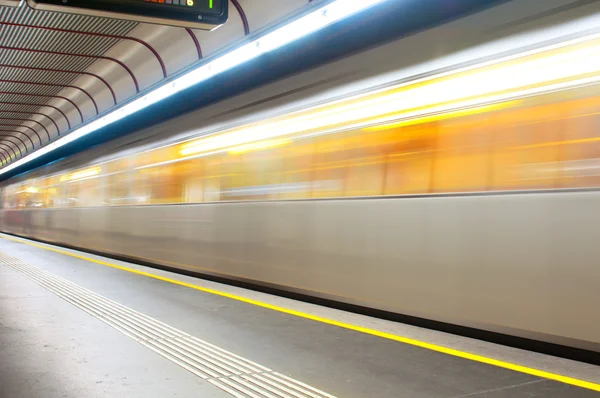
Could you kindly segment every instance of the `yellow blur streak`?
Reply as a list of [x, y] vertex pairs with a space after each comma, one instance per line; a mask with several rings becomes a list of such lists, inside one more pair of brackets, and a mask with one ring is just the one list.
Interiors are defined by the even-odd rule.
[[579, 42], [566, 43], [561, 47], [542, 50], [536, 54], [526, 54], [507, 60], [501, 60], [494, 64], [475, 66], [471, 69], [433, 76], [417, 82], [412, 82], [383, 91], [343, 100], [327, 105], [313, 108], [219, 132], [183, 144], [179, 152], [181, 156], [220, 151], [254, 142], [285, 137], [295, 138], [316, 133], [333, 132], [348, 128], [364, 128], [377, 123], [393, 123], [402, 117], [413, 120], [435, 114], [446, 114], [468, 108], [473, 109], [492, 103], [498, 103], [556, 90], [563, 90], [581, 85], [600, 82], [600, 39], [589, 39]]
[[241, 154], [253, 151], [269, 149], [283, 146], [291, 144], [293, 140], [281, 139], [276, 140], [272, 140], [264, 141], [238, 146], [233, 148], [228, 151], [229, 154]]
[[376, 131], [389, 129], [398, 127], [402, 127], [426, 123], [448, 119], [479, 114], [482, 113], [505, 109], [520, 105], [523, 101], [512, 101], [508, 102], [479, 107], [451, 112], [443, 113], [435, 115], [413, 119], [410, 119], [398, 122], [370, 127], [363, 129], [366, 131]]
[[62, 176], [61, 175], [60, 181], [62, 182], [67, 181], [71, 181], [90, 177], [98, 175], [101, 171], [101, 167], [94, 167], [92, 168], [86, 169], [74, 172], [69, 175], [69, 174]]
[[402, 343], [445, 354], [514, 371], [575, 386], [582, 388], [600, 392], [600, 384], [578, 379], [491, 358], [409, 338], [369, 328], [338, 321], [267, 303], [237, 295], [197, 285], [115, 264], [54, 248], [48, 245], [43, 245], [12, 237], [2, 234], [0, 236], [5, 239], [61, 254], [143, 276], [223, 297], [279, 312], [314, 321]]
[[579, 139], [559, 141], [549, 142], [544, 143], [527, 145], [514, 147], [510, 149], [528, 149], [544, 147], [563, 145], [575, 144], [584, 143], [596, 142], [600, 141], [600, 137], [593, 137], [591, 138]]

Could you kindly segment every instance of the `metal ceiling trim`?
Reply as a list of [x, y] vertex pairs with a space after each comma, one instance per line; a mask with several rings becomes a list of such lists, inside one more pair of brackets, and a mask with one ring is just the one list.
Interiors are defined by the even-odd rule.
[[[9, 91], [0, 91], [0, 94], [11, 95], [17, 95], [36, 97], [53, 98], [57, 98], [62, 99], [71, 103], [78, 112], [80, 116], [82, 124], [84, 121], [83, 114], [81, 110], [73, 101], [66, 97], [57, 95], [38, 94], [34, 93], [11, 92]], [[61, 111], [60, 111], [63, 115], [66, 118], [65, 114]], [[44, 105], [40, 104], [40, 106], [48, 106]]]
[[190, 36], [195, 46], [196, 50], [198, 54], [198, 58], [200, 61], [203, 57], [201, 46], [199, 41], [193, 30], [189, 28], [187, 28], [185, 29]]
[[241, 18], [243, 25], [245, 35], [249, 35], [250, 33], [250, 29], [248, 20], [244, 10], [238, 0], [230, 0], [238, 12]]
[[24, 111], [6, 110], [0, 109], [0, 113], [22, 114], [33, 115], [39, 115], [47, 118], [52, 122], [55, 127], [57, 131], [61, 131], [57, 123], [52, 118], [45, 114], [33, 111]]
[[62, 73], [83, 75], [90, 76], [96, 78], [104, 83], [110, 92], [112, 96], [114, 105], [117, 105], [117, 101], [116, 94], [114, 90], [110, 84], [102, 77], [100, 75], [85, 71], [77, 71], [61, 69], [47, 68], [35, 67], [15, 65], [4, 64], [0, 64], [0, 68], [10, 68], [27, 70], [42, 71]]
[[[0, 141], [0, 149], [5, 148], [9, 149], [11, 150], [13, 154], [13, 158], [15, 159], [19, 157], [13, 147], [12, 147], [4, 142], [6, 141]], [[10, 152], [9, 154], [9, 159], [10, 157]], [[11, 141], [7, 141], [5, 142], [9, 142]], [[22, 154], [21, 151], [20, 153]]]
[[20, 23], [34, 23], [39, 26], [54, 26], [58, 23], [61, 26], [67, 26], [76, 29], [120, 35], [125, 35], [140, 24], [136, 22], [121, 20], [110, 20], [73, 14], [61, 14], [49, 12], [40, 12], [26, 6], [16, 8], [0, 8], [0, 19]]
[[8, 22], [4, 22], [0, 21], [0, 25], [29, 28], [32, 29], [39, 29], [51, 31], [90, 36], [95, 37], [101, 37], [122, 40], [130, 40], [138, 43], [146, 47], [156, 58], [160, 66], [164, 79], [168, 76], [165, 63], [156, 49], [148, 43], [138, 38], [130, 36], [108, 34], [104, 33], [92, 32], [77, 30], [43, 26]]
[[0, 152], [0, 154], [2, 157], [4, 164], [8, 164], [9, 162], [7, 159], [7, 157], [4, 155], [8, 155], [8, 158], [9, 159], [10, 159], [10, 155], [5, 149], [0, 147], [0, 150], [2, 150], [2, 152]]
[[0, 141], [0, 145], [4, 145], [12, 150], [16, 158], [17, 156], [17, 155], [15, 151], [12, 146], [8, 145], [9, 143], [15, 146], [18, 151], [19, 151], [19, 155], [18, 155], [19, 158], [23, 156], [23, 151], [22, 153], [21, 149], [18, 144], [15, 143], [6, 139], [3, 139]]
[[94, 106], [97, 116], [99, 113], [99, 109], [97, 104], [95, 100], [92, 95], [90, 95], [88, 91], [78, 86], [61, 84], [51, 83], [38, 82], [28, 81], [15, 80], [5, 79], [0, 79], [0, 83], [6, 83], [23, 84], [44, 86], [48, 87], [52, 87], [69, 88], [81, 91], [82, 92], [89, 97]]
[[[8, 138], [12, 138], [17, 139], [23, 144], [26, 154], [30, 153], [29, 152], [29, 148], [28, 150], [26, 143], [19, 137], [9, 134], [0, 134], [0, 138], [1, 137], [7, 140]], [[13, 142], [11, 141], [6, 141], [9, 142]], [[17, 144], [16, 144], [17, 146], [19, 145]], [[34, 149], [33, 147], [32, 150]]]
[[[35, 145], [31, 137], [23, 132], [16, 130], [6, 130], [0, 129], [0, 132], [17, 133], [18, 133], [22, 134], [26, 136], [30, 142], [33, 151], [34, 149], [35, 151]], [[20, 139], [18, 136], [10, 134], [10, 136], [15, 138]], [[24, 144], [25, 147], [27, 148], [26, 144], [21, 140]]]
[[[16, 102], [6, 101], [0, 101], [0, 105], [4, 104], [7, 105], [23, 105], [28, 106], [47, 107], [51, 108], [57, 111], [62, 115], [66, 122], [69, 130], [71, 129], [71, 125], [69, 120], [65, 114], [58, 108], [52, 105], [47, 104], [33, 103]], [[50, 118], [50, 116], [42, 113], [39, 113], [46, 116]], [[36, 111], [40, 111], [39, 107]], [[53, 118], [51, 118], [54, 122], [55, 122]]]
[[102, 55], [97, 55], [77, 53], [65, 52], [42, 50], [25, 48], [21, 47], [5, 46], [0, 46], [0, 49], [15, 51], [31, 52], [32, 53], [49, 54], [75, 57], [95, 59], [106, 60], [117, 63], [126, 70], [132, 79], [134, 83], [136, 89], [136, 93], [139, 93], [140, 90], [137, 78], [131, 69], [123, 62], [115, 58]]
[[[36, 130], [29, 126], [20, 124], [12, 124], [0, 123], [0, 127], [6, 127], [19, 128], [21, 127], [26, 128], [34, 132], [34, 133], [38, 138], [41, 147], [43, 144], [40, 134]], [[24, 134], [31, 139], [29, 135], [25, 133], [18, 130], [10, 129], [12, 130], [1, 130], [0, 128], [0, 131], [9, 132], [15, 131]]]
[[[7, 139], [2, 139], [4, 140], [0, 141], [0, 145], [4, 145], [7, 147], [8, 147], [12, 148], [13, 147], [7, 144], [11, 144], [15, 146], [19, 153], [18, 157], [20, 158], [23, 157], [23, 153], [19, 145]], [[15, 158], [17, 156], [13, 148], [13, 153], [15, 154]]]
[[0, 117], [0, 120], [15, 121], [28, 122], [32, 122], [37, 124], [41, 126], [47, 134], [48, 136], [48, 141], [52, 140], [51, 139], [49, 131], [42, 123], [33, 119], [27, 118], [14, 118]]

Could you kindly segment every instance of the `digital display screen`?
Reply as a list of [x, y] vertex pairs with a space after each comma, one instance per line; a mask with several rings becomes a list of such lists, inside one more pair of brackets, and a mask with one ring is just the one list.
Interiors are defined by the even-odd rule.
[[142, 22], [197, 28], [213, 29], [227, 21], [228, 13], [228, 0], [223, 0], [27, 0], [28, 4], [34, 8], [44, 10], [82, 14], [132, 20]]
[[124, 0], [123, 3], [150, 3], [150, 6], [156, 6], [160, 7], [160, 5], [180, 7], [185, 9], [190, 12], [210, 13], [220, 15], [221, 13], [221, 2], [225, 0]]

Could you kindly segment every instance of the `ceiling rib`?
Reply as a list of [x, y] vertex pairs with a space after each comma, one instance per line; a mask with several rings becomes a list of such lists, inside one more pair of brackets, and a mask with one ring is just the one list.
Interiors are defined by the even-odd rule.
[[98, 79], [104, 83], [110, 92], [113, 99], [113, 104], [116, 105], [117, 101], [116, 93], [110, 84], [102, 77], [100, 75], [84, 71], [78, 71], [59, 69], [49, 68], [35, 67], [16, 65], [0, 64], [0, 68], [4, 68], [19, 69], [39, 71], [63, 73], [70, 74], [84, 75], [91, 76]]
[[13, 142], [14, 141], [9, 141], [9, 137], [11, 139], [18, 139], [23, 145], [25, 150], [25, 154], [28, 154], [29, 152], [28, 148], [27, 147], [23, 141], [18, 137], [12, 135], [8, 135], [0, 134], [0, 137], [4, 138], [6, 141], [7, 142], [13, 143], [19, 148], [20, 156], [22, 156], [22, 153], [18, 144]]
[[[31, 137], [24, 133], [17, 130], [4, 130], [0, 129], [0, 132], [19, 133], [25, 135], [29, 140], [31, 144], [31, 149], [34, 150], [35, 146]], [[19, 137], [11, 134], [7, 135], [2, 134], [0, 136], [5, 137], [9, 137], [19, 139], [23, 144], [27, 152], [29, 152], [29, 151], [25, 142]]]
[[190, 36], [193, 42], [197, 52], [199, 60], [203, 58], [203, 56], [201, 46], [199, 41], [192, 29], [188, 28], [185, 29]]
[[132, 79], [136, 89], [136, 93], [140, 92], [138, 81], [135, 75], [131, 69], [123, 62], [115, 58], [101, 55], [96, 55], [76, 53], [68, 52], [43, 50], [8, 46], [0, 46], [0, 49], [15, 51], [27, 52], [43, 54], [48, 54], [66, 56], [86, 58], [94, 59], [99, 60], [105, 60], [113, 62], [118, 64], [126, 70]]
[[50, 87], [54, 87], [69, 88], [81, 91], [90, 99], [94, 106], [97, 116], [99, 113], [98, 105], [93, 97], [89, 92], [82, 88], [78, 86], [62, 84], [40, 82], [28, 81], [14, 80], [6, 79], [0, 79], [0, 83], [10, 83], [32, 85], [36, 85]]
[[[15, 157], [15, 158], [18, 157], [22, 157], [22, 152], [19, 146], [13, 142], [11, 141], [5, 140], [1, 142], [0, 141], [0, 145], [3, 145], [11, 149]], [[10, 143], [14, 145], [17, 149], [19, 151], [19, 155], [17, 156], [17, 155], [13, 147], [7, 144]]]
[[41, 126], [48, 136], [48, 141], [50, 141], [51, 140], [49, 131], [48, 130], [42, 123], [33, 119], [27, 118], [16, 118], [0, 117], [0, 120], [14, 121], [27, 122], [32, 122], [37, 124]]
[[55, 127], [57, 131], [60, 131], [58, 124], [52, 118], [47, 115], [43, 113], [37, 112], [28, 111], [24, 111], [6, 110], [0, 109], [0, 113], [20, 114], [35, 115], [39, 115], [47, 118], [52, 122]]
[[[41, 137], [37, 131], [38, 130], [33, 129], [32, 127], [20, 124], [10, 124], [2, 123], [1, 122], [0, 127], [7, 127], [16, 128], [21, 127], [29, 129], [33, 131], [38, 138], [41, 147], [43, 144]], [[0, 130], [5, 132], [12, 131], [16, 131], [20, 133], [25, 134], [26, 133], [16, 130]], [[28, 137], [30, 136], [26, 134]]]
[[101, 37], [122, 40], [128, 40], [136, 42], [146, 47], [156, 58], [159, 63], [164, 79], [168, 76], [165, 64], [159, 53], [148, 43], [135, 37], [110, 34], [77, 30], [43, 26], [6, 22], [0, 22], [1, 25], [20, 27], [33, 29], [37, 29], [74, 34], [96, 37]]
[[238, 1], [239, 0], [230, 0], [238, 12], [241, 18], [244, 30], [244, 35], [249, 35], [250, 33], [249, 23], [247, 17], [243, 8]]
[[5, 164], [9, 163], [6, 156], [4, 155], [9, 155], [8, 159], [10, 159], [10, 154], [4, 149], [0, 147], [0, 150], [2, 150], [2, 152], [0, 152], [0, 154], [2, 157], [3, 163]]
[[[12, 157], [16, 159], [18, 157], [14, 148], [4, 142], [9, 142], [7, 141], [3, 141], [1, 142], [0, 143], [0, 149], [9, 149], [12, 153], [13, 154]], [[10, 159], [11, 157], [10, 152], [6, 151]]]
[[[48, 98], [57, 98], [68, 101], [68, 102], [72, 104], [74, 108], [78, 111], [82, 124], [84, 120], [83, 115], [83, 114], [80, 108], [73, 101], [66, 97], [57, 95], [52, 95], [32, 93], [15, 92], [5, 91], [0, 91], [0, 94], [13, 95], [20, 96], [18, 95], [25, 96], [37, 97]], [[63, 112], [63, 116], [67, 117], [65, 115]]]
[[[65, 114], [58, 108], [52, 105], [40, 103], [17, 102], [5, 101], [0, 101], [0, 104], [9, 105], [13, 105], [34, 106], [39, 108], [44, 107], [48, 107], [53, 109], [57, 111], [62, 115], [66, 122], [69, 130], [71, 129], [71, 125], [69, 120]], [[50, 119], [50, 116], [40, 112], [40, 109], [38, 109], [38, 112], [43, 115], [48, 116]], [[52, 118], [51, 118], [53, 121], [56, 126], [56, 121]]]

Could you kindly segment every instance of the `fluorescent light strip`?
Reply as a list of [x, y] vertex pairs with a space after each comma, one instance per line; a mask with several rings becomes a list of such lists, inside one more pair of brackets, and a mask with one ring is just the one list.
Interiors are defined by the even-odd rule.
[[207, 63], [115, 110], [81, 127], [64, 137], [5, 167], [0, 170], [0, 175], [4, 174], [53, 151], [82, 137], [122, 119], [194, 85], [207, 80], [212, 77], [269, 52], [277, 49], [371, 7], [386, 0], [335, 0], [323, 7], [314, 11], [233, 50]]

